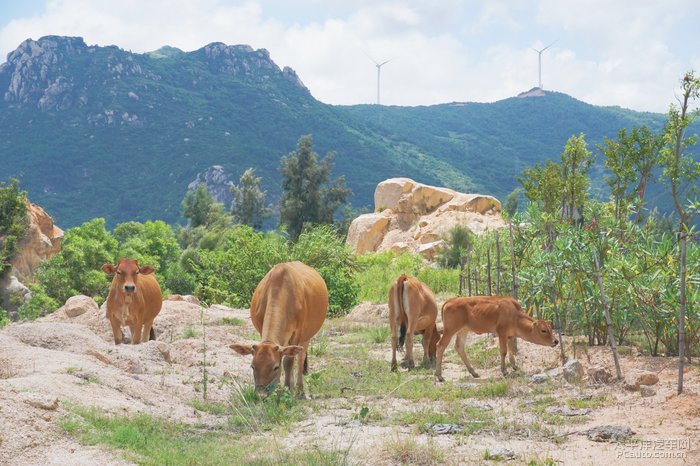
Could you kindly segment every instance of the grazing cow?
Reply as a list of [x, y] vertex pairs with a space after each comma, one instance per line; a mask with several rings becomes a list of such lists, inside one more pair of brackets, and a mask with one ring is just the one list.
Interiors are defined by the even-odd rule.
[[124, 337], [121, 329], [122, 325], [129, 325], [132, 345], [147, 339], [155, 340], [155, 333], [152, 326], [155, 318], [160, 312], [162, 304], [162, 294], [158, 283], [153, 274], [154, 268], [147, 265], [139, 266], [137, 260], [123, 258], [118, 261], [116, 266], [111, 264], [102, 265], [102, 270], [109, 275], [114, 275], [106, 302], [107, 316], [111, 323], [115, 344], [120, 344]]
[[281, 362], [285, 371], [285, 385], [292, 391], [291, 381], [294, 358], [297, 357], [297, 395], [304, 397], [303, 374], [307, 372], [307, 351], [310, 339], [318, 332], [324, 322], [328, 307], [328, 293], [325, 280], [312, 268], [298, 261], [278, 264], [269, 271], [255, 289], [251, 303], [251, 320], [263, 339], [260, 343], [251, 345], [231, 344], [230, 348], [242, 355], [253, 354], [252, 368], [256, 391], [263, 394], [270, 391], [280, 382]]
[[[392, 351], [391, 371], [397, 371], [396, 351], [405, 343], [406, 351], [403, 364], [410, 369], [415, 367], [413, 355], [413, 337], [415, 333], [423, 333], [423, 364], [429, 368], [435, 363], [436, 347], [439, 336], [435, 323], [437, 315], [437, 306], [435, 298], [429, 287], [415, 278], [403, 274], [391, 285], [389, 293], [389, 319], [391, 331]], [[401, 330], [397, 337], [397, 328]]]
[[469, 331], [479, 334], [490, 332], [495, 333], [499, 339], [501, 362], [501, 372], [506, 376], [505, 357], [509, 351], [509, 360], [513, 368], [517, 369], [514, 353], [513, 343], [515, 336], [536, 344], [555, 347], [559, 341], [553, 337], [551, 324], [543, 320], [535, 320], [526, 314], [514, 298], [507, 296], [475, 296], [453, 298], [445, 302], [442, 308], [443, 326], [443, 334], [437, 345], [437, 358], [435, 375], [439, 381], [444, 381], [441, 372], [441, 368], [444, 351], [449, 344], [453, 335], [457, 334], [455, 347], [470, 373], [474, 377], [479, 377], [469, 362], [465, 351], [466, 337]]

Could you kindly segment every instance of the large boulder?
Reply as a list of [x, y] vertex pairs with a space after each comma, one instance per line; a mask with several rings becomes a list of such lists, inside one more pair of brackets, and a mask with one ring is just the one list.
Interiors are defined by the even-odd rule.
[[39, 205], [28, 203], [29, 224], [26, 235], [18, 244], [17, 254], [13, 257], [9, 274], [15, 276], [21, 282], [33, 277], [34, 273], [41, 262], [50, 258], [60, 251], [62, 238], [64, 234], [62, 230], [55, 225], [52, 218]]
[[423, 255], [427, 260], [434, 260], [450, 230], [458, 225], [465, 226], [474, 233], [478, 234], [506, 226], [500, 214], [500, 202], [492, 196], [476, 194], [465, 194], [446, 188], [426, 185], [407, 178], [392, 178], [379, 183], [374, 193], [375, 212], [359, 216], [351, 223], [346, 242], [359, 254], [366, 252], [379, 252], [387, 250], [415, 252]]

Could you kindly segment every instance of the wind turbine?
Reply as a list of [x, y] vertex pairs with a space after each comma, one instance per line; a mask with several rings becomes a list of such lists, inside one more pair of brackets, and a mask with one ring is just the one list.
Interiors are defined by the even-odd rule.
[[394, 59], [395, 58], [392, 58], [381, 63], [376, 62], [375, 60], [370, 57], [369, 57], [375, 64], [375, 65], [377, 69], [377, 105], [380, 105], [380, 83], [381, 67], [383, 66]]
[[541, 68], [541, 63], [542, 53], [554, 44], [556, 41], [551, 43], [542, 49], [538, 50], [534, 48], [531, 48], [538, 53], [538, 60], [539, 80], [539, 88], [542, 89]]

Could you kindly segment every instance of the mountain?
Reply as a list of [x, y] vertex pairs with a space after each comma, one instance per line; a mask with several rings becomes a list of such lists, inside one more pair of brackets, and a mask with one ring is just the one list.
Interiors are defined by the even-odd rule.
[[584, 132], [591, 149], [606, 136], [614, 138], [619, 128], [644, 123], [657, 130], [663, 124], [663, 115], [589, 105], [564, 94], [537, 90], [493, 103], [457, 103], [416, 107], [364, 105], [334, 106], [317, 101], [291, 68], [279, 69], [266, 50], [242, 45], [209, 44], [191, 53], [168, 47], [140, 55], [112, 46], [89, 46], [79, 37], [48, 36], [23, 42], [0, 67], [0, 182], [16, 176], [33, 201], [43, 205], [64, 229], [96, 217], [105, 217], [110, 226], [132, 220], [162, 219], [171, 223], [182, 221], [180, 203], [190, 185], [215, 170], [219, 179], [236, 182], [245, 169], [254, 167], [271, 202], [280, 196], [279, 158], [294, 150], [300, 135], [312, 134], [318, 155], [336, 152], [334, 176], [344, 175], [354, 194], [350, 200], [355, 207], [372, 206], [374, 188], [380, 180], [403, 175], [427, 184], [492, 195], [502, 199], [517, 186], [516, 175], [535, 162], [558, 157], [570, 135]]

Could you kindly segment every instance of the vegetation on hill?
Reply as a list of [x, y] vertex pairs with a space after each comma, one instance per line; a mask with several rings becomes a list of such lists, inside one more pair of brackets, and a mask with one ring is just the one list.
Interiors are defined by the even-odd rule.
[[[513, 98], [489, 104], [455, 103], [424, 107], [330, 106], [315, 100], [290, 70], [279, 70], [265, 51], [214, 43], [190, 53], [165, 48], [150, 54], [134, 54], [115, 47], [86, 46], [79, 38], [46, 37], [19, 47], [0, 68], [0, 90], [10, 96], [0, 103], [0, 171], [3, 177], [16, 177], [33, 200], [46, 208], [62, 228], [77, 226], [93, 218], [105, 218], [108, 227], [127, 221], [163, 220], [170, 224], [181, 223], [180, 204], [190, 182], [212, 165], [220, 165], [235, 179], [253, 167], [273, 205], [282, 195], [282, 176], [277, 170], [280, 159], [294, 149], [300, 136], [311, 134], [318, 153], [335, 152], [333, 178], [342, 175], [353, 194], [347, 199], [354, 208], [371, 208], [376, 183], [391, 177], [406, 176], [425, 183], [471, 192], [482, 192], [502, 199], [516, 187], [521, 169], [557, 157], [569, 136], [583, 132], [591, 148], [622, 128], [645, 125], [657, 132], [663, 124], [662, 115], [589, 105], [560, 93], [546, 92], [543, 97]], [[604, 186], [596, 175], [593, 195], [599, 198]], [[35, 55], [23, 52], [28, 46], [34, 47]], [[46, 77], [35, 72], [44, 66]], [[23, 84], [10, 89], [11, 81]]]

